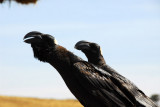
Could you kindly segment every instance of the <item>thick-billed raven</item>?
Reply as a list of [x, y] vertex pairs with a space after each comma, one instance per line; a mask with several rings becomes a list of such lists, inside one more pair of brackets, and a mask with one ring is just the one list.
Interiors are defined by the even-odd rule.
[[55, 42], [55, 38], [50, 35], [41, 33], [39, 32], [34, 31], [27, 34], [26, 34], [24, 38], [24, 42], [29, 43], [33, 49], [34, 57], [41, 61], [46, 62], [52, 65], [59, 73], [65, 82], [67, 86], [73, 94], [80, 102], [83, 106], [88, 107], [135, 107], [135, 103], [134, 105], [130, 100], [119, 88], [114, 82], [113, 80], [115, 80], [113, 76], [108, 73], [92, 64], [83, 60]]
[[135, 106], [136, 107], [157, 107], [148, 97], [129, 80], [123, 76], [121, 75], [113, 69], [107, 65], [103, 57], [100, 46], [98, 44], [86, 41], [80, 41], [76, 43], [75, 48], [82, 51], [86, 56], [88, 58], [88, 62], [89, 62], [104, 70], [108, 73], [113, 76], [113, 78], [112, 80], [114, 83], [122, 92]]

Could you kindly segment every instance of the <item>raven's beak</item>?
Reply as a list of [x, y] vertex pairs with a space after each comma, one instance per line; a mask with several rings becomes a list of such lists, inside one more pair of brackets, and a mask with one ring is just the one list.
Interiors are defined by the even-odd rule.
[[42, 39], [41, 34], [42, 36], [42, 33], [35, 31], [34, 31], [27, 33], [24, 37], [24, 39], [23, 37], [24, 42], [31, 44], [32, 43], [39, 43]]
[[90, 49], [90, 44], [89, 46], [90, 42], [84, 41], [80, 41], [75, 44], [75, 48], [79, 50], [86, 50]]

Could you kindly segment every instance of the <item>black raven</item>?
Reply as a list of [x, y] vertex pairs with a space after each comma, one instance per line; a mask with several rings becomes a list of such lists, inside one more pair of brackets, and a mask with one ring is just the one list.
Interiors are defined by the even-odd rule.
[[34, 57], [41, 61], [46, 62], [52, 65], [59, 73], [72, 93], [80, 102], [84, 107], [135, 107], [135, 106], [130, 100], [117, 86], [113, 81], [115, 79], [110, 74], [90, 63], [83, 60], [66, 49], [56, 43], [55, 38], [50, 35], [41, 33], [39, 32], [34, 31], [27, 34], [26, 34], [24, 38], [24, 42], [29, 43], [33, 49]]
[[112, 80], [117, 87], [121, 90], [123, 94], [125, 94], [128, 99], [136, 106], [134, 107], [157, 107], [149, 98], [129, 80], [123, 76], [121, 75], [109, 66], [106, 63], [103, 57], [100, 46], [97, 44], [92, 42], [84, 41], [80, 41], [76, 43], [75, 48], [82, 51], [86, 56], [88, 58], [88, 62], [89, 62], [104, 70], [108, 73], [113, 76], [113, 78]]

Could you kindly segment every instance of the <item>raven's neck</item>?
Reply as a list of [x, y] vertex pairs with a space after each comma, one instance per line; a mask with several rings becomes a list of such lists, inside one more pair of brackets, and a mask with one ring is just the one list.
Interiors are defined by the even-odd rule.
[[81, 61], [81, 60], [78, 56], [74, 55], [74, 54], [63, 47], [58, 45], [57, 45], [53, 51], [53, 53], [52, 51], [49, 57], [49, 60], [47, 62], [51, 64], [61, 75], [61, 76], [65, 75], [71, 71], [73, 64], [79, 61]]
[[99, 55], [101, 56], [95, 56], [97, 57], [93, 56], [87, 56], [88, 60], [88, 62], [89, 62], [97, 66], [102, 66], [106, 64], [105, 60], [104, 60], [103, 56]]
[[110, 67], [110, 66], [106, 64], [104, 57], [102, 55], [94, 56], [90, 56], [92, 55], [88, 56], [87, 55], [88, 61], [89, 62], [95, 65], [108, 72], [111, 74], [116, 73], [116, 71]]

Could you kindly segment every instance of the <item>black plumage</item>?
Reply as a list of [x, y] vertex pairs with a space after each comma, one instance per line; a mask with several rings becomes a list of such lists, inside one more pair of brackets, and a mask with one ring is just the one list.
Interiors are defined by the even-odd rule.
[[80, 41], [76, 43], [75, 48], [82, 51], [86, 56], [88, 58], [88, 62], [89, 62], [104, 70], [105, 70], [106, 73], [110, 74], [112, 78], [111, 79], [112, 81], [121, 91], [131, 102], [135, 107], [157, 107], [143, 92], [129, 80], [123, 76], [121, 75], [109, 66], [106, 63], [103, 57], [100, 46], [98, 44], [90, 42], [84, 41]]
[[63, 79], [69, 89], [73, 94], [80, 102], [84, 107], [131, 107], [135, 106], [132, 103], [125, 95], [114, 83], [110, 74], [99, 68], [90, 63], [83, 60], [69, 51], [63, 47], [57, 44], [56, 43], [54, 37], [51, 36], [47, 34], [43, 34], [39, 32], [33, 32], [29, 33], [25, 35], [24, 40], [25, 42], [30, 44], [33, 49], [34, 57], [41, 61], [46, 62], [52, 65], [59, 73]]

